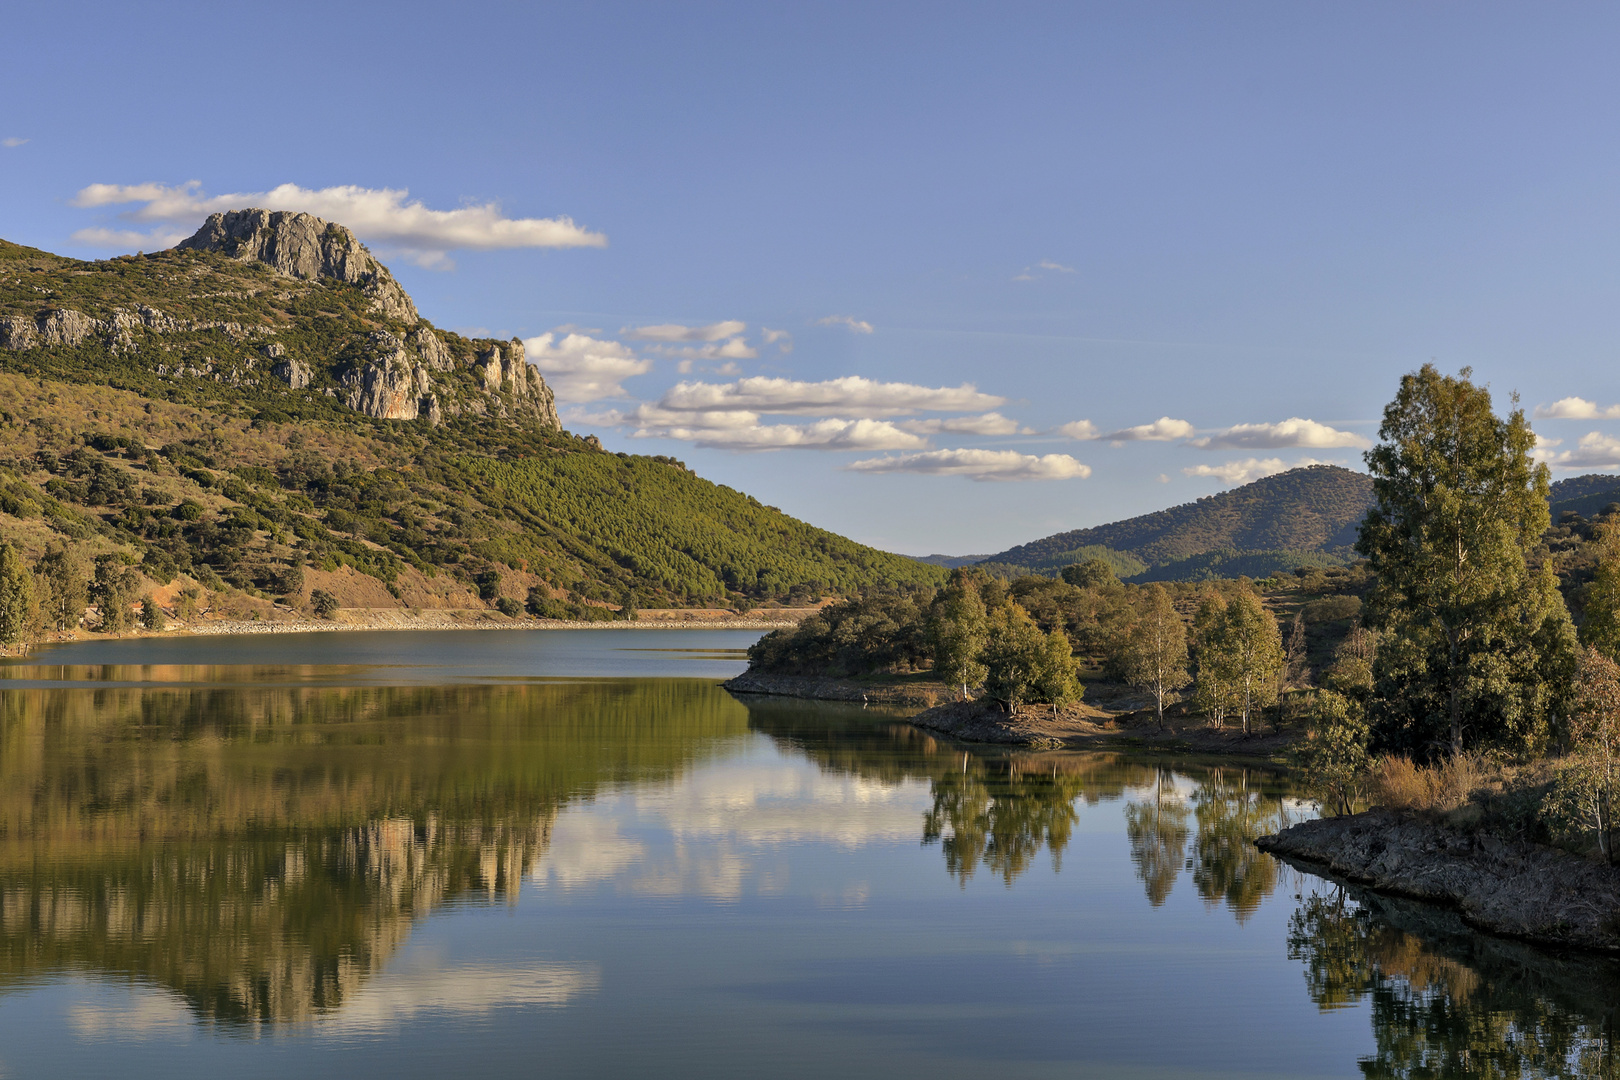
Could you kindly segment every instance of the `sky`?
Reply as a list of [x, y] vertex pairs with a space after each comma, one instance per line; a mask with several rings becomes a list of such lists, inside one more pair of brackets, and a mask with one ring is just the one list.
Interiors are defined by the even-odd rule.
[[1428, 361], [1489, 384], [1502, 411], [1518, 393], [1556, 477], [1620, 470], [1620, 63], [1620, 8], [1592, 3], [1143, 3], [1120, 4], [416, 4], [35, 4], [7, 10], [7, 62], [0, 70], [0, 237], [83, 259], [169, 246], [220, 208], [302, 209], [347, 224], [388, 264], [433, 324], [472, 335], [518, 336], [557, 392], [565, 426], [618, 451], [675, 455], [706, 477], [863, 542], [910, 554], [975, 554], [1178, 504], [1305, 462], [1358, 467], [1401, 376]]

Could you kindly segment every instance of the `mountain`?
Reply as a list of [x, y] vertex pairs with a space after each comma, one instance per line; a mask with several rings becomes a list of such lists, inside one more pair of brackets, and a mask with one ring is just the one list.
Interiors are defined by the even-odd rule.
[[332, 592], [345, 607], [458, 607], [538, 597], [577, 615], [624, 603], [654, 606], [772, 601], [880, 584], [937, 581], [943, 570], [869, 548], [782, 514], [737, 491], [702, 480], [675, 459], [606, 453], [595, 439], [562, 431], [551, 391], [516, 339], [468, 338], [432, 326], [382, 264], [345, 227], [304, 214], [249, 209], [213, 215], [195, 235], [168, 251], [84, 263], [0, 240], [0, 534], [35, 559], [50, 545], [64, 545], [82, 562], [113, 554], [145, 575], [137, 585], [167, 602], [181, 588], [205, 587], [218, 608], [269, 616], [272, 596], [306, 608], [314, 588]]
[[988, 555], [982, 555], [952, 556], [940, 554], [932, 554], [927, 556], [915, 557], [916, 561], [948, 569], [970, 566], [990, 558]]
[[1612, 474], [1588, 474], [1555, 482], [1550, 488], [1549, 501], [1552, 518], [1555, 523], [1564, 512], [1576, 512], [1586, 519], [1596, 517], [1608, 504], [1620, 502], [1620, 476]]
[[1212, 576], [1259, 576], [1298, 565], [1334, 565], [1347, 561], [1359, 524], [1372, 502], [1371, 477], [1336, 466], [1316, 465], [1283, 472], [1188, 504], [1106, 525], [1056, 534], [991, 556], [984, 564], [1049, 573], [1086, 558], [1103, 557], [1124, 577], [1140, 580], [1181, 580]]

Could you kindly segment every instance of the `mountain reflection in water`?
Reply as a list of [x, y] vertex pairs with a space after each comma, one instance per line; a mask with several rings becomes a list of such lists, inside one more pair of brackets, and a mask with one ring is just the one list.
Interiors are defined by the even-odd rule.
[[[874, 708], [730, 696], [707, 679], [518, 680], [459, 686], [344, 684], [337, 665], [326, 669], [124, 670], [0, 693], [0, 1003], [64, 978], [130, 984], [128, 999], [89, 996], [73, 1004], [68, 1023], [78, 1039], [183, 1038], [197, 1020], [221, 1029], [392, 1038], [413, 1025], [484, 1024], [502, 1009], [575, 1016], [616, 1007], [627, 991], [625, 955], [543, 939], [536, 921], [490, 952], [406, 948], [428, 918], [532, 909], [557, 918], [596, 911], [646, 964], [639, 977], [692, 970], [681, 949], [697, 949], [750, 1004], [729, 1023], [771, 1016], [769, 1002], [848, 1003], [878, 1031], [910, 1031], [918, 1047], [961, 1036], [947, 977], [955, 947], [1008, 913], [1037, 966], [986, 996], [964, 984], [966, 1000], [1079, 1001], [1090, 985], [1153, 970], [1155, 979], [1220, 979], [1241, 941], [1284, 971], [1288, 1000], [1331, 1016], [1365, 1012], [1375, 1048], [1358, 1066], [1368, 1076], [1615, 1076], [1616, 965], [1568, 960], [1473, 934], [1451, 917], [1330, 884], [1259, 852], [1251, 841], [1304, 813], [1285, 776], [1267, 769], [1124, 754], [1030, 752], [946, 743]], [[1126, 1028], [1079, 1013], [1072, 1046], [1045, 1020], [996, 1052], [1035, 1038], [1053, 1062], [1087, 1060], [1109, 1036], [1125, 1040], [1103, 1075], [1142, 1051]], [[744, 977], [746, 949], [723, 962], [727, 909], [765, 927], [755, 983]], [[896, 870], [934, 914], [898, 916], [875, 867], [906, 850], [916, 865]], [[915, 932], [927, 943], [834, 978], [832, 973]], [[672, 914], [691, 902], [716, 912], [713, 928]], [[805, 933], [811, 958], [794, 960], [793, 933]], [[938, 900], [918, 879], [934, 879], [954, 901]], [[971, 969], [995, 953], [963, 953]]]

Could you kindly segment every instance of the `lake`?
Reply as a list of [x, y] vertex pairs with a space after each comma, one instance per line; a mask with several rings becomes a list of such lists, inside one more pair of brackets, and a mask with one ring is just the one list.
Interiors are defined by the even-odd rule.
[[873, 708], [731, 696], [716, 684], [743, 668], [753, 632], [605, 630], [346, 633], [79, 643], [48, 649], [0, 668], [0, 1078], [53, 1076], [632, 1077], [1575, 1077], [1620, 1075], [1614, 1049], [1620, 982], [1613, 962], [1552, 954], [1472, 933], [1445, 913], [1348, 889], [1260, 854], [1251, 839], [1312, 812], [1283, 775], [1250, 765], [1129, 754], [1031, 753], [946, 743]]

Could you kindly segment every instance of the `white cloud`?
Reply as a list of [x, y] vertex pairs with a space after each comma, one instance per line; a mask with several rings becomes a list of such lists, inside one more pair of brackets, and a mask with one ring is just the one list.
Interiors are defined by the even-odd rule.
[[1164, 416], [1150, 423], [1135, 426], [1108, 433], [1100, 438], [1115, 442], [1138, 441], [1168, 441], [1191, 437], [1196, 430], [1190, 422]]
[[874, 332], [874, 328], [872, 324], [866, 321], [857, 319], [848, 315], [832, 315], [817, 320], [816, 325], [827, 326], [845, 326], [853, 332], [864, 334], [870, 334]]
[[71, 237], [73, 241], [85, 246], [99, 249], [136, 250], [147, 252], [166, 250], [190, 236], [192, 232], [161, 227], [145, 232], [135, 230], [92, 227], [75, 231]]
[[621, 343], [593, 338], [581, 333], [569, 333], [558, 339], [557, 330], [524, 340], [525, 349], [530, 360], [535, 363], [555, 393], [559, 402], [578, 403], [627, 396], [621, 380], [647, 373], [652, 367], [652, 361], [639, 358], [626, 346]]
[[1026, 282], [1039, 280], [1041, 276], [1036, 270], [1042, 270], [1064, 274], [1073, 274], [1077, 272], [1075, 268], [1067, 266], [1050, 259], [1043, 259], [1032, 267], [1026, 267], [1011, 279], [1016, 282]]
[[14, 137], [8, 137], [0, 141], [0, 146], [10, 149], [19, 147], [26, 144], [30, 141], [28, 138]]
[[636, 424], [635, 437], [661, 437], [690, 442], [699, 447], [752, 451], [787, 449], [814, 449], [844, 451], [901, 450], [926, 447], [927, 441], [884, 420], [827, 418], [804, 424], [763, 424], [756, 413], [732, 411], [669, 414], [655, 407], [643, 406], [624, 419]]
[[1089, 441], [1099, 438], [1098, 429], [1094, 423], [1089, 420], [1079, 420], [1061, 425], [1056, 432], [1069, 438], [1082, 441]]
[[1244, 484], [1263, 477], [1288, 470], [1323, 463], [1314, 459], [1302, 459], [1292, 464], [1285, 463], [1281, 458], [1256, 459], [1249, 458], [1244, 460], [1228, 462], [1218, 466], [1200, 465], [1183, 469], [1183, 474], [1192, 477], [1212, 477], [1228, 485]]
[[901, 422], [898, 426], [907, 431], [919, 434], [958, 433], [989, 436], [1023, 434], [1034, 434], [1031, 430], [1023, 427], [1015, 420], [994, 412], [978, 415], [922, 420], [909, 420]]
[[[71, 204], [85, 208], [139, 203], [143, 205], [119, 215], [131, 222], [181, 224], [194, 228], [210, 213], [250, 207], [305, 212], [345, 225], [365, 241], [388, 245], [421, 264], [444, 264], [446, 251], [607, 246], [606, 236], [581, 228], [569, 218], [507, 218], [497, 203], [470, 204], [454, 210], [432, 210], [419, 200], [409, 201], [407, 189], [374, 189], [348, 185], [309, 190], [294, 184], [283, 184], [266, 191], [207, 196], [198, 180], [175, 186], [153, 183], [131, 185], [93, 184], [80, 190]], [[121, 246], [106, 242], [118, 234], [109, 230], [86, 229], [74, 234], [75, 241], [94, 246]]]
[[1550, 404], [1537, 406], [1534, 412], [1534, 417], [1540, 419], [1609, 419], [1620, 418], [1620, 405], [1601, 407], [1594, 402], [1578, 397], [1573, 396], [1560, 399]]
[[1250, 423], [1236, 425], [1201, 439], [1192, 440], [1192, 445], [1208, 449], [1251, 449], [1369, 447], [1371, 442], [1360, 435], [1336, 429], [1309, 419], [1292, 417], [1277, 423]]
[[874, 473], [904, 472], [931, 475], [961, 476], [980, 481], [1008, 481], [1051, 480], [1090, 477], [1091, 468], [1067, 455], [1053, 454], [1043, 456], [1027, 455], [1012, 451], [996, 451], [981, 449], [952, 449], [862, 460], [846, 466], [851, 471]]
[[735, 320], [726, 320], [702, 326], [688, 326], [680, 324], [662, 324], [620, 329], [622, 335], [633, 340], [643, 340], [667, 343], [693, 343], [716, 342], [743, 334], [747, 328], [746, 323]]
[[884, 383], [853, 375], [819, 382], [806, 382], [777, 377], [755, 376], [724, 384], [681, 382], [665, 392], [659, 404], [663, 409], [684, 411], [735, 410], [770, 414], [875, 417], [901, 415], [923, 411], [959, 412], [988, 410], [1006, 404], [1002, 397], [981, 393], [972, 384], [935, 388], [906, 383]]
[[1539, 438], [1537, 456], [1554, 467], [1562, 469], [1586, 468], [1597, 469], [1620, 468], [1620, 439], [1594, 430], [1580, 438], [1575, 449], [1557, 453], [1542, 451]]
[[1074, 268], [1066, 266], [1051, 260], [1043, 260], [1038, 263], [1039, 268], [1050, 271], [1067, 274], [1072, 274], [1077, 272]]
[[650, 348], [663, 355], [679, 356], [691, 360], [734, 359], [755, 359], [759, 353], [739, 337], [722, 342], [696, 346], [655, 345]]
[[766, 344], [776, 344], [781, 354], [790, 354], [793, 350], [794, 345], [791, 334], [785, 330], [778, 330], [765, 327], [761, 327], [761, 333]]

